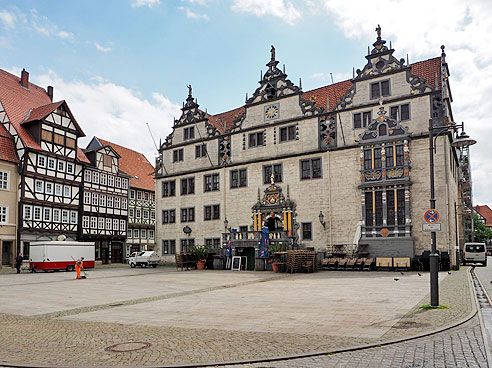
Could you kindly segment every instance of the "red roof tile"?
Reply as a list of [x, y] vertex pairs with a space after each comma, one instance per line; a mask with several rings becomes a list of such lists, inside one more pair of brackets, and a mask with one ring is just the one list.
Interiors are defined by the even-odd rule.
[[[41, 151], [43, 150], [34, 139], [21, 124], [26, 118], [30, 121], [44, 117], [66, 101], [61, 101], [54, 104], [44, 89], [30, 82], [27, 89], [21, 86], [19, 77], [0, 69], [0, 101], [4, 108], [10, 121], [19, 135], [23, 143], [29, 148]], [[89, 162], [81, 150], [77, 149], [77, 158], [83, 162]], [[80, 128], [74, 119], [74, 123], [80, 130]], [[70, 110], [66, 104], [68, 112]], [[83, 136], [83, 132], [81, 131], [81, 136]]]
[[110, 145], [121, 157], [119, 160], [119, 169], [133, 177], [130, 178], [130, 186], [136, 188], [144, 189], [146, 190], [155, 191], [154, 168], [152, 165], [143, 154], [130, 149], [96, 137], [97, 141], [103, 146]]
[[6, 161], [14, 163], [18, 163], [19, 161], [17, 154], [13, 137], [9, 134], [5, 128], [0, 123], [0, 160]]
[[32, 121], [36, 121], [44, 118], [52, 112], [61, 105], [64, 101], [60, 101], [58, 102], [49, 104], [34, 108], [28, 113], [28, 115], [27, 119], [22, 122], [21, 124], [27, 123]]
[[488, 227], [492, 227], [492, 209], [489, 208], [488, 205], [476, 205], [478, 206], [474, 206], [474, 210], [480, 214], [481, 216], [485, 218], [486, 224]]
[[[344, 95], [352, 86], [352, 79], [339, 82], [308, 91], [302, 93], [302, 97], [309, 101], [314, 101], [316, 106], [324, 108], [325, 111], [332, 111]], [[411, 72], [421, 78], [425, 78], [427, 83], [434, 88], [436, 88], [436, 74], [438, 88], [440, 88], [440, 57], [430, 59], [410, 64]], [[235, 123], [232, 121], [244, 111], [244, 107], [240, 107], [230, 111], [214, 115], [207, 114], [210, 123], [216, 127], [222, 133], [224, 133], [224, 125], [226, 131]]]

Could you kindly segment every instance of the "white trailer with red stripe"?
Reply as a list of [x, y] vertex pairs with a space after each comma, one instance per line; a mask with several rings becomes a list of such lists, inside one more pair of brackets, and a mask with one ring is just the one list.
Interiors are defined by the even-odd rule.
[[29, 257], [30, 264], [29, 266], [32, 271], [62, 270], [73, 271], [75, 268], [75, 261], [84, 256], [84, 268], [95, 268], [95, 242], [61, 241], [41, 241], [31, 243]]

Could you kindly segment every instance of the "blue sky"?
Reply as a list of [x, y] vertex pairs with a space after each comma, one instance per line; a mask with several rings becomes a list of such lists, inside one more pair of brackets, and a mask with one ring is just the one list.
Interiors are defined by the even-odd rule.
[[202, 108], [213, 114], [241, 106], [247, 92], [250, 96], [257, 87], [261, 69], [265, 70], [271, 44], [275, 44], [277, 59], [284, 64], [290, 79], [297, 83], [301, 76], [304, 91], [329, 84], [331, 72], [336, 81], [351, 78], [352, 67], [362, 68], [368, 45], [374, 42], [376, 24], [381, 22], [383, 38], [392, 42], [398, 58], [409, 56], [411, 62], [439, 56], [441, 44], [445, 44], [451, 71], [451, 83], [454, 100], [453, 111], [457, 123], [465, 120], [468, 133], [481, 138], [472, 151], [475, 203], [492, 205], [492, 190], [488, 182], [492, 167], [488, 142], [492, 140], [492, 128], [488, 116], [492, 108], [492, 52], [486, 45], [492, 44], [492, 6], [488, 1], [471, 0], [464, 3], [458, 0], [426, 1], [381, 0], [377, 2], [336, 0], [107, 0], [62, 1], [58, 0], [0, 0], [0, 67], [16, 74], [23, 68], [29, 71], [31, 80], [42, 86], [51, 85], [55, 86], [55, 100], [66, 99], [87, 136], [81, 143], [85, 145], [94, 134], [144, 152], [152, 162], [155, 151], [146, 127], [147, 122], [158, 140], [170, 134], [173, 118], [179, 116], [179, 108], [187, 94], [186, 84], [192, 84], [194, 94]]

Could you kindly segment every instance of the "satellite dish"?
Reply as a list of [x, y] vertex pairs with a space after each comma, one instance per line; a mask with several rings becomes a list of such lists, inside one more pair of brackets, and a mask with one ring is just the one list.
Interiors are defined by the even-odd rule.
[[59, 235], [57, 238], [58, 241], [64, 241], [66, 240], [66, 236], [64, 235]]

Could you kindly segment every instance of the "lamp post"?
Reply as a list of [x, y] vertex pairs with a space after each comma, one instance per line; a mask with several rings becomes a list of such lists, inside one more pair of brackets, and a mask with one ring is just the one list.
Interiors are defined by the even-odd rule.
[[[462, 131], [460, 135], [451, 142], [452, 147], [463, 149], [476, 143], [477, 142], [464, 133], [464, 123], [458, 125], [456, 124], [433, 127], [433, 119], [429, 119], [429, 130], [430, 176], [430, 209], [436, 209], [435, 191], [434, 182], [434, 162], [435, 144], [434, 140], [437, 139], [440, 134], [450, 131], [456, 132], [457, 128], [461, 127]], [[431, 235], [430, 273], [430, 281], [431, 307], [439, 307], [439, 296], [438, 273], [438, 257], [436, 245], [436, 232], [432, 230]], [[434, 137], [434, 131], [438, 132]]]

